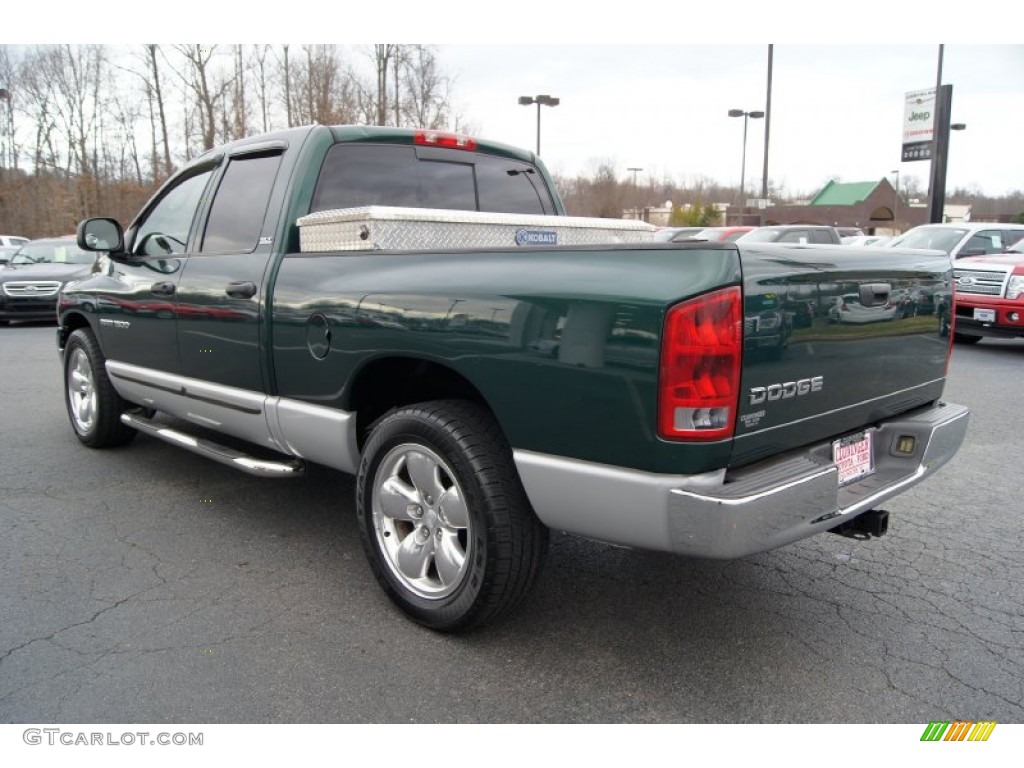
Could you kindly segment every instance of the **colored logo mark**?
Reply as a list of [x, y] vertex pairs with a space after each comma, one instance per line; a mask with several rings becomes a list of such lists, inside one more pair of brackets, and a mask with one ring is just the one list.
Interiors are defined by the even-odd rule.
[[969, 721], [934, 721], [929, 723], [921, 737], [920, 741], [987, 741], [998, 723], [994, 721], [973, 722]]

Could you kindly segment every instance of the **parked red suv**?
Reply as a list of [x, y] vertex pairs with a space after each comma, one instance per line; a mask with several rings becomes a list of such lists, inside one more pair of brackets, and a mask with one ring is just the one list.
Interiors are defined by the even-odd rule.
[[[974, 344], [985, 337], [1000, 338], [1024, 337], [1024, 238], [1001, 253], [961, 258], [954, 263], [954, 340], [960, 343]], [[939, 326], [940, 334], [947, 335], [950, 329], [949, 313], [940, 311]]]

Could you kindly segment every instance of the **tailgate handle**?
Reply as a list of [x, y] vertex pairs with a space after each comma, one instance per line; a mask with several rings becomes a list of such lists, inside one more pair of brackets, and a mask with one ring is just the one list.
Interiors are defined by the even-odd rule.
[[860, 285], [860, 302], [862, 306], [868, 307], [882, 305], [888, 303], [891, 292], [891, 284], [885, 283], [873, 283]]

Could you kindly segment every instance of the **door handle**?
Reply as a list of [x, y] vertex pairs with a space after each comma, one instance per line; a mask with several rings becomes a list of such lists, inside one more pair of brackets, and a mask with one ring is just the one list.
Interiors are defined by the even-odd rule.
[[174, 294], [176, 290], [175, 282], [166, 281], [164, 282], [154, 283], [151, 287], [151, 293], [158, 295], [164, 295], [169, 296]]
[[252, 298], [257, 293], [257, 287], [255, 283], [250, 281], [239, 281], [230, 283], [226, 287], [225, 291], [228, 296], [233, 298], [246, 299]]

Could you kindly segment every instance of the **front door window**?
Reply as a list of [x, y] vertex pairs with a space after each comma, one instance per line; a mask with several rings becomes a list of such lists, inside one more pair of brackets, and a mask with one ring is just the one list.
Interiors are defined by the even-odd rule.
[[147, 214], [136, 234], [132, 253], [143, 255], [162, 256], [173, 254], [182, 254], [186, 252], [189, 233], [197, 210], [213, 170], [211, 168], [184, 179], [166, 193]]

